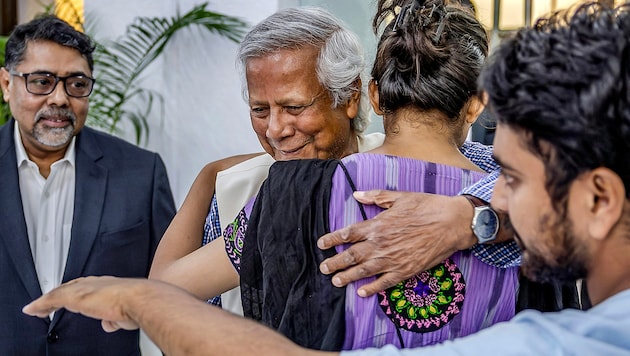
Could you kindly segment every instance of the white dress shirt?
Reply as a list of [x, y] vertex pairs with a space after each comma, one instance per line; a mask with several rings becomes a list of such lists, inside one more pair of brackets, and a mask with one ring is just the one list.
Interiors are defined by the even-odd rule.
[[27, 157], [16, 123], [14, 133], [18, 170], [20, 190], [30, 246], [38, 278], [42, 293], [46, 293], [61, 284], [69, 249], [74, 206], [75, 186], [75, 137], [67, 148], [64, 158], [52, 164], [49, 176], [45, 178], [40, 174], [38, 166]]

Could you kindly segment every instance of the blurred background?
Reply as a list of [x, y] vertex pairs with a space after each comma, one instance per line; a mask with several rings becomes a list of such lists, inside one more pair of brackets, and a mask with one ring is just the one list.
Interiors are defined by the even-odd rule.
[[[133, 95], [119, 104], [136, 113], [103, 123], [91, 119], [88, 124], [110, 131], [129, 141], [161, 154], [167, 167], [177, 207], [181, 204], [193, 180], [205, 163], [231, 155], [261, 151], [260, 146], [250, 126], [247, 105], [242, 99], [240, 77], [235, 65], [236, 42], [193, 21], [173, 34], [164, 45], [163, 51], [149, 64], [137, 71], [137, 67], [129, 69], [118, 67], [111, 58], [106, 71], [96, 63], [95, 74], [97, 78], [118, 75], [126, 78], [133, 76], [131, 84], [140, 91], [149, 91], [151, 95]], [[203, 2], [198, 0], [47, 0], [0, 0], [0, 36], [8, 36], [15, 25], [29, 20], [43, 12], [54, 12], [72, 22], [106, 47], [128, 39], [130, 24], [147, 25], [138, 19], [152, 20], [159, 19], [173, 20], [204, 4], [206, 11], [237, 18], [242, 21], [245, 30], [279, 9], [294, 6], [319, 6], [327, 9], [343, 20], [363, 41], [369, 68], [375, 52], [375, 37], [370, 26], [376, 2], [371, 0], [240, 0]], [[472, 0], [479, 17], [486, 26], [494, 44], [506, 33], [532, 23], [539, 15], [580, 2], [573, 0]], [[493, 133], [491, 120], [481, 118], [469, 138], [486, 143], [491, 143]], [[374, 114], [368, 132], [382, 130], [382, 121]], [[104, 99], [93, 94], [91, 100], [92, 110]], [[0, 45], [3, 51], [4, 43], [0, 37]], [[109, 114], [101, 110], [100, 116]], [[97, 86], [105, 81], [99, 79]]]
[[[370, 27], [376, 4], [373, 0], [216, 0], [206, 3], [196, 0], [0, 0], [0, 65], [3, 61], [4, 42], [16, 24], [25, 22], [42, 13], [55, 13], [88, 34], [110, 52], [99, 54], [95, 68], [97, 87], [91, 98], [89, 125], [111, 132], [131, 142], [160, 153], [166, 164], [176, 204], [180, 205], [198, 172], [207, 163], [230, 155], [262, 151], [250, 126], [248, 108], [242, 97], [240, 76], [236, 69], [235, 58], [238, 38], [251, 26], [281, 8], [297, 6], [319, 6], [327, 9], [344, 21], [361, 38], [364, 45], [369, 72], [375, 51], [375, 36]], [[492, 48], [504, 36], [517, 29], [529, 25], [540, 15], [581, 2], [573, 0], [472, 0], [472, 4], [490, 34]], [[469, 139], [491, 144], [493, 136], [492, 121], [486, 113], [472, 129]], [[162, 354], [143, 336], [143, 351], [147, 356]], [[368, 132], [382, 131], [382, 121], [373, 114]], [[0, 125], [9, 115], [0, 98]], [[122, 92], [120, 101], [111, 103], [107, 98]], [[217, 31], [221, 24], [228, 24], [233, 32]], [[138, 48], [137, 53], [124, 53], [129, 47]], [[609, 4], [616, 3], [611, 0], [601, 0]]]

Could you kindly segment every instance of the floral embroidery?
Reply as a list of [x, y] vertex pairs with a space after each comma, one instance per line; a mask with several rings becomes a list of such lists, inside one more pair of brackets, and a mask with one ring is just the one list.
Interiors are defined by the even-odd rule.
[[465, 283], [462, 274], [453, 260], [449, 258], [433, 268], [410, 278], [378, 294], [379, 303], [382, 309], [394, 324], [406, 330], [421, 333], [434, 331], [440, 329], [460, 313], [463, 304], [465, 291]]
[[245, 211], [241, 210], [235, 220], [227, 226], [223, 233], [224, 241], [225, 239], [225, 246], [226, 252], [232, 263], [238, 272], [240, 273], [240, 266], [244, 240], [248, 220]]

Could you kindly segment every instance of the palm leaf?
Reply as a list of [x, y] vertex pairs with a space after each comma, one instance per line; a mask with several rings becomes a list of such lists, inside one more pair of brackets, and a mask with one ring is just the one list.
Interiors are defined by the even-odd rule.
[[142, 139], [147, 137], [149, 128], [147, 119], [156, 101], [158, 102], [162, 113], [163, 99], [157, 91], [138, 86], [138, 79], [143, 72], [161, 53], [178, 30], [193, 26], [201, 26], [209, 31], [222, 35], [233, 41], [238, 42], [242, 36], [246, 27], [246, 23], [237, 18], [220, 14], [206, 10], [207, 2], [195, 7], [187, 13], [170, 18], [154, 18], [138, 17], [128, 27], [126, 33], [115, 41], [98, 44], [94, 56], [97, 81], [90, 102], [90, 110], [88, 120], [89, 125], [100, 127], [113, 132], [118, 131], [118, 124], [123, 120], [130, 121], [135, 131], [136, 140], [139, 144]]
[[[0, 125], [2, 125], [8, 121], [12, 117], [10, 112], [8, 102], [7, 104], [1, 96], [0, 98]], [[8, 40], [8, 37], [0, 36], [0, 67], [4, 66], [4, 57], [6, 41]]]

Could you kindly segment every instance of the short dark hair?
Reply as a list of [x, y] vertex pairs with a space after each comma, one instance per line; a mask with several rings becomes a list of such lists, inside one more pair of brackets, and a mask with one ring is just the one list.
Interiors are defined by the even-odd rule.
[[481, 77], [481, 85], [488, 95], [489, 103], [499, 122], [521, 132], [527, 141], [528, 149], [541, 158], [545, 166], [546, 187], [557, 211], [566, 209], [567, 196], [571, 182], [581, 174], [598, 167], [606, 167], [619, 174], [626, 187], [626, 196], [630, 197], [630, 9], [628, 4], [613, 8], [597, 3], [588, 3], [537, 21], [533, 27], [519, 31], [496, 50]]
[[57, 17], [52, 15], [46, 15], [34, 19], [29, 22], [16, 26], [12, 32], [6, 43], [5, 54], [5, 65], [8, 69], [12, 69], [24, 59], [26, 49], [28, 41], [51, 41], [61, 45], [75, 49], [81, 53], [87, 60], [90, 70], [93, 70], [93, 60], [92, 56], [95, 46], [88, 36], [76, 30], [70, 25]]

